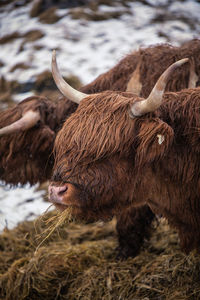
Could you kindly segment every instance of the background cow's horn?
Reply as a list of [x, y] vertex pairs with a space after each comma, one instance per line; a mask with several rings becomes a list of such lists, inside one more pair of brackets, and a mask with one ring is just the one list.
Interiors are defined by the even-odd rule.
[[162, 97], [167, 83], [169, 79], [169, 78], [175, 69], [180, 66], [187, 62], [188, 62], [189, 58], [184, 58], [170, 65], [160, 77], [155, 85], [148, 98], [134, 103], [131, 108], [131, 114], [133, 117], [136, 116], [140, 116], [146, 114], [146, 113], [155, 111], [161, 104], [162, 102]]
[[27, 130], [31, 128], [40, 120], [40, 116], [39, 112], [33, 111], [28, 111], [23, 115], [24, 116], [15, 122], [7, 126], [0, 129], [0, 136], [1, 136], [18, 132]]
[[52, 59], [52, 75], [57, 86], [61, 93], [70, 100], [78, 104], [80, 103], [80, 101], [88, 95], [78, 91], [71, 87], [62, 77], [58, 69], [57, 63], [56, 60], [56, 52], [57, 51], [53, 50]]

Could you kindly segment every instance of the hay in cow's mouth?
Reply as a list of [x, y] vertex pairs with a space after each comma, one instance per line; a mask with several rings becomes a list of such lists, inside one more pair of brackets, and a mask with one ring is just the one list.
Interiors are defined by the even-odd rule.
[[[46, 229], [42, 232], [39, 233], [37, 237], [38, 240], [41, 240], [36, 249], [37, 252], [40, 247], [41, 247], [45, 240], [46, 240], [52, 235], [54, 231], [58, 229], [62, 226], [73, 221], [72, 212], [72, 207], [70, 206], [66, 206], [66, 207], [64, 210], [60, 211], [56, 211], [56, 214], [55, 214], [49, 218], [46, 219], [46, 216], [44, 215], [42, 215], [39, 219], [44, 217], [45, 216], [45, 220], [44, 221], [46, 225]], [[41, 239], [42, 237], [42, 241]]]

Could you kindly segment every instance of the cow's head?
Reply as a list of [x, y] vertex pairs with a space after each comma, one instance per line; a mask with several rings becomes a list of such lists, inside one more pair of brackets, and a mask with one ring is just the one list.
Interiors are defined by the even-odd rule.
[[0, 178], [8, 183], [17, 184], [19, 183], [24, 184], [28, 182], [32, 184], [45, 181], [50, 178], [53, 165], [53, 159], [52, 152], [56, 134], [67, 115], [68, 115], [74, 111], [76, 105], [70, 101], [63, 98], [56, 102], [50, 100], [44, 97], [36, 96], [31, 96], [8, 110], [0, 112]]
[[154, 111], [161, 105], [162, 97], [167, 80], [173, 70], [187, 61], [187, 58], [175, 63], [168, 68], [159, 79], [151, 93], [147, 99], [142, 99], [135, 95], [130, 93], [106, 91], [98, 94], [88, 95], [75, 91], [64, 82], [58, 71], [54, 53], [53, 58], [53, 75], [56, 82], [60, 89], [67, 97], [79, 102], [79, 106], [75, 113], [68, 118], [60, 132], [58, 134], [55, 143], [55, 162], [53, 175], [49, 188], [49, 198], [59, 209], [63, 210], [70, 206], [73, 214], [78, 217], [83, 217], [88, 220], [104, 219], [110, 217], [123, 207], [129, 206], [134, 201], [138, 201], [134, 197], [134, 191], [137, 185], [137, 175], [149, 164], [161, 158], [168, 150], [173, 140], [173, 129], [155, 115]]

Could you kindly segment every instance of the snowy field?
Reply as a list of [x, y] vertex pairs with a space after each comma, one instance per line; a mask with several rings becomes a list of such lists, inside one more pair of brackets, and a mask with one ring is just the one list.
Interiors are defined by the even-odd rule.
[[[130, 2], [128, 12], [126, 8], [122, 7], [120, 1], [118, 7], [112, 7], [103, 5], [98, 8], [100, 12], [105, 12], [116, 10], [125, 11], [119, 19], [111, 19], [104, 21], [98, 21], [76, 20], [72, 19], [68, 13], [68, 9], [58, 9], [57, 14], [62, 17], [56, 24], [43, 24], [38, 21], [38, 18], [30, 18], [29, 14], [32, 4], [15, 8], [10, 4], [0, 8], [0, 38], [11, 33], [16, 32], [23, 34], [31, 30], [39, 29], [44, 34], [42, 38], [33, 42], [26, 43], [22, 52], [19, 47], [24, 39], [17, 39], [10, 43], [0, 44], [0, 61], [4, 64], [0, 69], [0, 76], [4, 76], [8, 80], [12, 80], [16, 79], [21, 82], [30, 81], [43, 71], [50, 70], [50, 65], [52, 50], [57, 48], [57, 57], [60, 68], [63, 75], [73, 74], [79, 77], [84, 84], [88, 83], [101, 73], [106, 71], [117, 63], [120, 59], [133, 50], [137, 50], [139, 47], [159, 43], [168, 42], [174, 45], [178, 45], [193, 38], [200, 38], [200, 3], [194, 0], [182, 1], [151, 1], [146, 1], [150, 5], [145, 5], [140, 2]], [[14, 227], [19, 221], [32, 219], [44, 212], [48, 208], [49, 203], [43, 200], [44, 191], [36, 191], [37, 186], [32, 187], [28, 186], [19, 188], [11, 188], [0, 182], [0, 231], [6, 226], [10, 228]], [[18, 63], [24, 63], [30, 67], [25, 70], [17, 69], [13, 72], [10, 72], [11, 68]], [[17, 102], [34, 93], [29, 93], [14, 96]]]

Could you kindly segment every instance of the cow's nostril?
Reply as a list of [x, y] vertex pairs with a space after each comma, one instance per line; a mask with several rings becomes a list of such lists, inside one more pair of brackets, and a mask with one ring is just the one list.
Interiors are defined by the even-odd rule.
[[54, 184], [50, 184], [48, 189], [49, 193], [49, 198], [50, 202], [57, 204], [63, 204], [65, 196], [65, 194], [64, 194], [68, 189], [69, 188], [68, 184], [64, 184], [61, 186], [55, 186]]
[[65, 186], [59, 187], [58, 192], [59, 197], [60, 196], [66, 192], [68, 188], [68, 187], [66, 184]]

